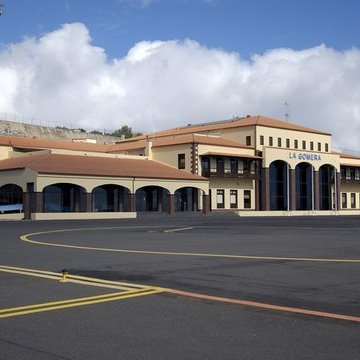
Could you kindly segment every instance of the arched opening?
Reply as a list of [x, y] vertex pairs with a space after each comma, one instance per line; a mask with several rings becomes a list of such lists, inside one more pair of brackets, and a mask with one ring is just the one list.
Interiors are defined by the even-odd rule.
[[44, 188], [43, 193], [43, 212], [80, 212], [85, 211], [86, 207], [86, 194], [85, 189], [77, 185], [66, 183], [59, 183], [51, 185]]
[[108, 184], [110, 185], [105, 185], [99, 186], [93, 189], [92, 194], [92, 208], [94, 212], [119, 212], [126, 211], [129, 207], [129, 195], [130, 191], [128, 189], [118, 185]]
[[23, 191], [21, 187], [17, 185], [13, 184], [7, 184], [0, 187], [0, 213], [14, 213], [19, 212], [23, 210]]
[[296, 182], [296, 210], [313, 210], [313, 168], [311, 164], [305, 163], [301, 163], [296, 166], [295, 172]]
[[164, 188], [156, 186], [144, 186], [146, 187], [139, 188], [136, 192], [136, 211], [142, 212], [151, 211], [159, 211], [159, 212], [168, 210], [168, 199], [169, 191]]
[[184, 187], [175, 191], [175, 211], [179, 212], [194, 211], [198, 211], [199, 207], [199, 200], [200, 190], [196, 188], [192, 187]]
[[270, 210], [288, 210], [288, 180], [288, 165], [285, 161], [278, 160], [271, 163], [269, 168], [270, 186]]
[[334, 177], [335, 175], [334, 171], [334, 167], [330, 165], [324, 165], [320, 167], [319, 172], [319, 195], [320, 197], [319, 202], [320, 210], [331, 210], [332, 208], [332, 185], [334, 181]]

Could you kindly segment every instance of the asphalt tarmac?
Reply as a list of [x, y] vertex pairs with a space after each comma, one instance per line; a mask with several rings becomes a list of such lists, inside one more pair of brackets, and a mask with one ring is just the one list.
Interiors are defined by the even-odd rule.
[[[0, 359], [195, 359], [360, 359], [360, 217], [314, 217], [246, 218], [213, 215], [207, 216], [168, 217], [146, 216], [135, 220], [31, 222], [0, 222]], [[57, 280], [39, 276], [40, 271], [60, 273], [63, 268], [71, 275], [130, 285], [138, 284], [141, 290], [116, 289], [69, 282], [62, 283]], [[25, 315], [15, 308], [40, 304], [39, 313], [32, 308]], [[118, 298], [100, 302], [111, 293], [121, 292]], [[250, 301], [270, 306], [244, 306], [243, 301]], [[290, 307], [298, 312], [285, 311], [271, 306]], [[56, 309], [40, 305], [60, 302]], [[15, 267], [24, 271], [7, 272], [5, 267]], [[177, 291], [198, 294], [204, 298], [181, 294]], [[304, 314], [303, 310], [317, 311], [318, 315]], [[334, 314], [349, 316], [341, 320], [334, 318]], [[85, 299], [77, 301], [70, 306], [68, 300]]]

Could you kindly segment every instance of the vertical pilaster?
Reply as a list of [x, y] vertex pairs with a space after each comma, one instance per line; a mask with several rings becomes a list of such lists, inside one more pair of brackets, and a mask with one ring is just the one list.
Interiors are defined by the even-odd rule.
[[340, 194], [340, 190], [341, 176], [340, 172], [336, 172], [336, 189], [335, 194], [336, 200], [335, 208], [336, 210], [340, 210], [341, 206], [341, 202], [340, 204], [341, 199]]
[[36, 192], [35, 195], [35, 212], [38, 213], [42, 213], [43, 211], [43, 193], [41, 192]]
[[269, 168], [262, 168], [262, 210], [269, 211], [270, 209], [270, 195], [269, 172]]
[[208, 214], [210, 211], [210, 195], [208, 195], [204, 194], [203, 197], [203, 212], [204, 214]]
[[135, 212], [136, 210], [136, 195], [132, 193], [130, 193], [129, 196], [129, 211], [131, 212]]
[[173, 194], [168, 194], [168, 212], [171, 216], [172, 215], [175, 213], [175, 195]]
[[92, 193], [86, 193], [85, 196], [85, 212], [92, 212]]
[[80, 207], [81, 209], [80, 203], [81, 205], [80, 198], [80, 189], [77, 188], [75, 191], [74, 196], [74, 202], [75, 212], [80, 212]]
[[295, 169], [290, 169], [289, 172], [289, 183], [290, 209], [291, 211], [295, 211], [296, 209], [296, 182]]
[[319, 210], [320, 208], [319, 203], [320, 205], [319, 192], [319, 172], [314, 170], [313, 174], [313, 178], [314, 184], [313, 183], [314, 193], [314, 210]]
[[24, 219], [31, 219], [30, 202], [30, 196], [29, 192], [23, 192], [23, 205]]
[[162, 201], [163, 189], [158, 189], [157, 194], [157, 206], [158, 212], [162, 212]]
[[118, 191], [118, 210], [119, 212], [123, 212], [124, 210], [124, 188], [119, 188]]

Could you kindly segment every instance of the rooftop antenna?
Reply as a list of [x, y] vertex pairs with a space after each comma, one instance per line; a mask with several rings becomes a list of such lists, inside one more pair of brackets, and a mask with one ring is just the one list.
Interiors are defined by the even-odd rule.
[[289, 122], [290, 117], [290, 113], [289, 108], [290, 106], [287, 100], [286, 100], [284, 104], [285, 108], [285, 117], [287, 122]]

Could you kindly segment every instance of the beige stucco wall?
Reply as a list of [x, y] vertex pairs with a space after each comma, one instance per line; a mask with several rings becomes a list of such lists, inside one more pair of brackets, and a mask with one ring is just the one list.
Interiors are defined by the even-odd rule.
[[346, 194], [345, 195], [347, 199], [347, 205], [346, 209], [351, 209], [351, 193], [355, 193], [355, 207], [356, 209], [360, 209], [360, 185], [358, 184], [341, 184], [340, 189], [340, 194], [341, 192], [340, 199], [340, 207], [342, 207], [342, 194]]
[[224, 201], [225, 199], [225, 210], [230, 210], [230, 190], [238, 190], [238, 209], [244, 209], [244, 190], [251, 190], [251, 208], [248, 210], [255, 209], [255, 196], [254, 181], [246, 179], [231, 179], [215, 178], [211, 178], [210, 180], [211, 198], [212, 210], [217, 210], [217, 200], [216, 198], [218, 189], [223, 189], [225, 194]]
[[203, 191], [207, 196], [209, 193], [209, 186], [207, 180], [201, 181], [183, 180], [149, 179], [136, 179], [134, 183], [134, 191], [142, 187], [147, 186], [159, 186], [169, 190], [170, 194], [174, 194], [176, 190], [185, 187], [194, 187], [199, 189]]
[[225, 154], [229, 154], [229, 156], [233, 155], [239, 155], [237, 156], [245, 155], [249, 155], [253, 156], [254, 154], [254, 149], [248, 148], [241, 148], [231, 147], [219, 146], [211, 145], [199, 144], [198, 147], [198, 154], [201, 155], [211, 152]]
[[285, 129], [273, 128], [261, 126], [256, 126], [256, 149], [262, 151], [262, 145], [260, 145], [260, 135], [264, 136], [264, 146], [269, 146], [269, 136], [273, 136], [273, 147], [278, 147], [278, 138], [280, 137], [282, 140], [282, 148], [286, 148], [286, 138], [290, 139], [290, 149], [294, 149], [294, 140], [297, 139], [298, 141], [298, 150], [302, 149], [302, 140], [306, 141], [306, 151], [310, 151], [310, 142], [312, 141], [314, 144], [314, 151], [318, 151], [318, 142], [322, 143], [321, 144], [321, 148], [322, 152], [325, 152], [325, 143], [329, 144], [329, 152], [331, 152], [331, 136], [329, 135], [317, 134], [299, 131], [289, 130]]
[[178, 169], [178, 154], [185, 154], [185, 169], [187, 172], [191, 172], [191, 144], [183, 144], [179, 145], [159, 147], [152, 147], [152, 159], [173, 167]]
[[357, 166], [360, 167], [360, 157], [359, 159], [355, 158], [340, 158], [340, 164], [343, 165], [344, 163], [345, 167], [347, 165], [353, 166]]
[[6, 159], [10, 157], [10, 152], [12, 148], [10, 147], [4, 146], [0, 146], [0, 161]]
[[[306, 151], [299, 151], [269, 147], [264, 147], [263, 156], [264, 160], [263, 163], [263, 167], [269, 167], [272, 162], [278, 160], [282, 160], [286, 162], [290, 165], [290, 168], [294, 169], [300, 163], [305, 162], [310, 164], [314, 166], [314, 170], [318, 171], [321, 166], [326, 164], [334, 166], [339, 173], [340, 169], [340, 160], [339, 156], [335, 154]], [[313, 155], [314, 159], [307, 159], [307, 155]], [[321, 160], [318, 160], [320, 156]]]
[[58, 183], [69, 183], [77, 185], [82, 187], [87, 191], [85, 192], [91, 193], [95, 187], [110, 184], [122, 186], [127, 188], [132, 191], [133, 184], [132, 179], [126, 178], [102, 177], [98, 177], [62, 175], [55, 175], [39, 174], [35, 187], [35, 191], [40, 192], [47, 186], [52, 185]]
[[26, 184], [30, 182], [34, 182], [35, 185], [36, 183], [36, 173], [30, 169], [20, 169], [18, 170], [13, 170], [1, 171], [0, 174], [0, 186], [2, 186], [8, 184], [14, 184], [19, 186], [24, 190], [22, 191], [26, 191]]
[[121, 219], [136, 218], [137, 214], [136, 212], [88, 212], [90, 213], [82, 212], [63, 212], [59, 213], [31, 213], [31, 220], [88, 220], [92, 219], [96, 220], [103, 219]]
[[132, 178], [93, 177], [83, 176], [64, 176], [39, 174], [37, 181], [35, 184], [35, 191], [40, 192], [47, 186], [58, 183], [71, 183], [82, 187], [89, 193], [91, 193], [95, 187], [109, 184], [122, 186], [130, 190], [131, 193], [135, 193], [139, 188], [146, 186], [158, 186], [167, 189], [172, 195], [178, 189], [188, 186], [189, 187], [195, 187], [203, 190], [205, 194], [209, 194], [209, 188], [207, 180], [201, 181], [168, 179]]
[[[251, 146], [255, 146], [255, 127], [253, 126], [246, 126], [248, 127], [235, 128], [223, 129], [204, 132], [209, 134], [223, 137], [223, 138], [237, 142], [243, 145], [246, 145], [246, 136], [251, 136]], [[197, 132], [201, 133], [200, 131]]]

